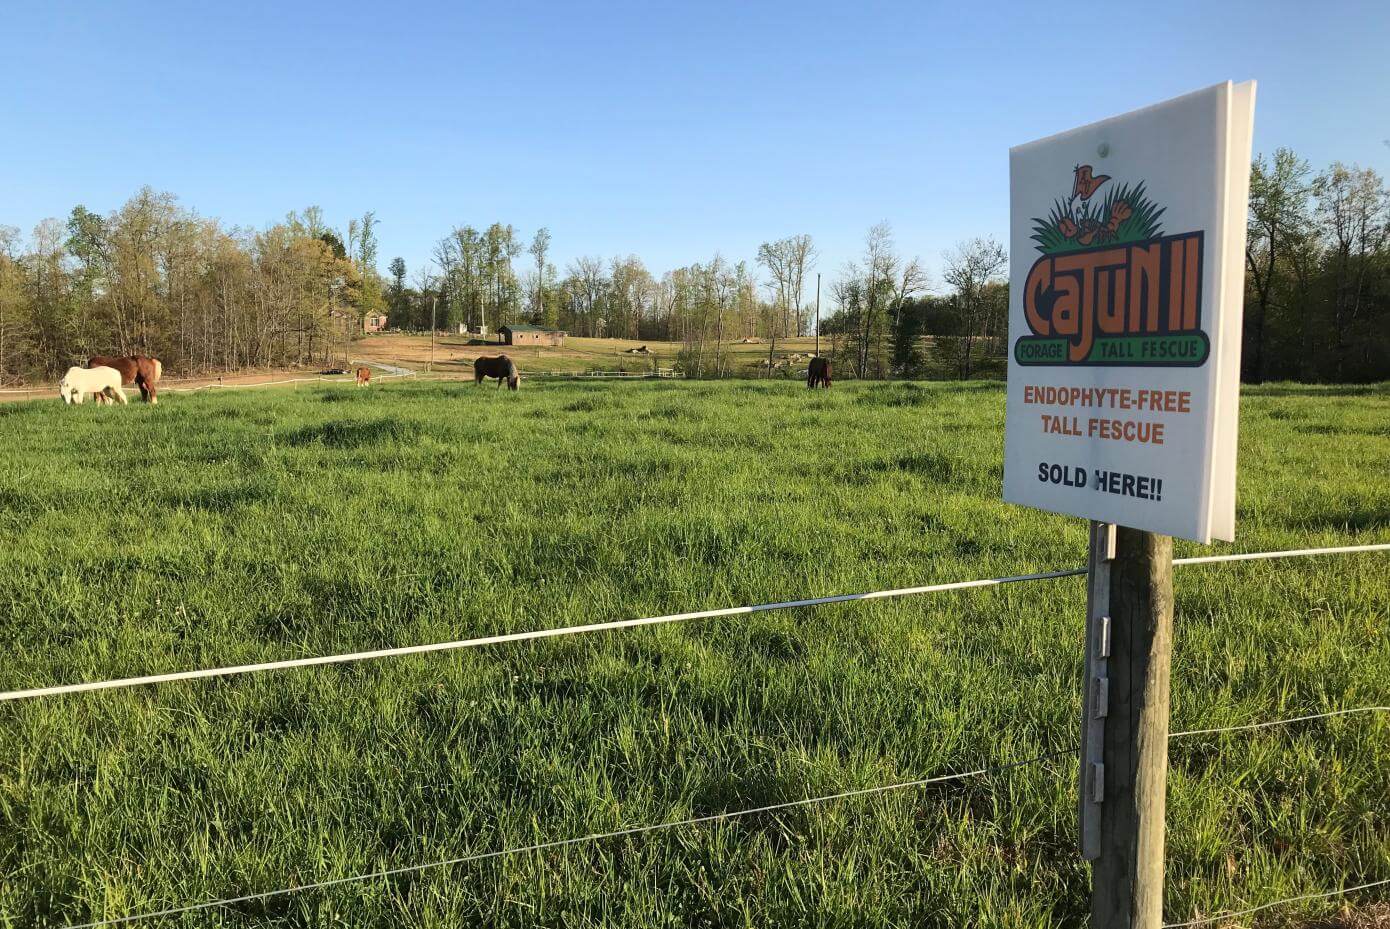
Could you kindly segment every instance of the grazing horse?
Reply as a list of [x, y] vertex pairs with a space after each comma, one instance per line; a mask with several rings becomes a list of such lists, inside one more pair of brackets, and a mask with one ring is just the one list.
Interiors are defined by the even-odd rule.
[[371, 378], [371, 369], [365, 366], [356, 368], [355, 377], [356, 386], [368, 386]]
[[820, 386], [828, 389], [831, 385], [832, 366], [829, 358], [821, 357], [813, 357], [809, 362], [807, 382], [807, 388], [813, 388]]
[[162, 375], [162, 363], [156, 358], [136, 355], [127, 357], [93, 356], [88, 360], [88, 368], [103, 366], [114, 368], [121, 373], [123, 386], [138, 385], [144, 401], [155, 404], [157, 400], [155, 385]]
[[88, 368], [73, 366], [66, 372], [59, 385], [59, 394], [65, 404], [81, 404], [87, 394], [126, 404], [128, 400], [121, 389], [122, 379], [121, 373], [115, 368], [107, 366], [99, 366]]
[[474, 365], [475, 383], [481, 385], [485, 378], [497, 378], [499, 389], [505, 379], [510, 390], [514, 391], [518, 389], [520, 377], [518, 369], [514, 361], [506, 355], [502, 354], [497, 356], [483, 356], [476, 359]]

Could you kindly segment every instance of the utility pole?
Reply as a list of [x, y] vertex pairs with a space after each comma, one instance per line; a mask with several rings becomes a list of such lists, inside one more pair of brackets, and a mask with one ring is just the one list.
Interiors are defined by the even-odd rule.
[[430, 362], [427, 370], [432, 371], [435, 356], [436, 316], [438, 295], [435, 295], [432, 300], [431, 321], [431, 333]]
[[1092, 523], [1088, 578], [1087, 677], [1084, 708], [1080, 807], [1082, 855], [1092, 861], [1091, 929], [1158, 929], [1162, 923], [1165, 799], [1169, 724], [1173, 605], [1171, 537], [1103, 523]]
[[816, 335], [815, 352], [818, 358], [820, 354], [819, 341], [820, 305], [821, 279], [821, 274], [817, 272], [816, 304], [815, 335]]

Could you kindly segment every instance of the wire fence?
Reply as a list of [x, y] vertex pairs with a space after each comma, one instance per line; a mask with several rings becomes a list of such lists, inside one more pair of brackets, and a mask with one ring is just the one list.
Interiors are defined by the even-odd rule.
[[1390, 885], [1390, 879], [1385, 879], [1325, 892], [1308, 894], [1287, 898], [1238, 911], [1228, 911], [1183, 922], [1163, 924], [1162, 929], [1178, 929], [1221, 922], [1292, 903], [1345, 895], [1354, 892], [1380, 886]]
[[[340, 377], [317, 375], [312, 377], [292, 378], [264, 382], [244, 383], [226, 383], [221, 381], [192, 387], [182, 388], [173, 387], [163, 388], [161, 392], [196, 392], [209, 390], [246, 389], [304, 383], [334, 383], [338, 384], [355, 383], [355, 376], [344, 376]], [[374, 375], [372, 380], [385, 380], [395, 378], [412, 378], [416, 376], [414, 371], [407, 373], [391, 373]]]
[[[313, 383], [353, 383], [356, 379], [351, 376], [307, 375], [273, 380], [251, 382], [198, 378], [161, 381], [158, 387], [159, 393], [192, 393], [213, 390], [245, 389]], [[546, 371], [522, 374], [524, 379], [560, 380], [645, 380], [678, 378], [679, 373], [670, 368], [662, 368], [654, 371], [600, 371], [592, 370]], [[459, 381], [473, 380], [473, 375], [468, 371], [440, 372], [402, 370], [397, 372], [372, 375], [373, 381], [401, 378]], [[55, 385], [27, 388], [0, 388], [0, 395], [44, 395], [55, 394], [57, 389]], [[190, 381], [201, 382], [191, 386], [169, 386]], [[363, 362], [370, 366], [374, 362]]]
[[[222, 376], [203, 378], [197, 377], [173, 379], [161, 379], [157, 385], [159, 393], [183, 393], [210, 390], [243, 389], [305, 383], [355, 383], [355, 377], [351, 375], [337, 376], [317, 374], [255, 382], [225, 381]], [[382, 380], [417, 376], [416, 371], [398, 366], [373, 362], [352, 362], [356, 364], [386, 369], [387, 373], [373, 375], [373, 380]], [[0, 388], [0, 395], [21, 394], [54, 394], [58, 387], [54, 385], [19, 388]], [[191, 382], [203, 382], [190, 387], [168, 386]], [[225, 375], [229, 377], [240, 377], [248, 375]]]
[[[78, 693], [119, 689], [150, 684], [369, 660], [603, 631], [609, 631], [697, 619], [744, 615], [766, 611], [891, 598], [1085, 575], [1085, 568], [1073, 569], [829, 596], [518, 632], [453, 641], [284, 660], [7, 691], [0, 694], [0, 703]], [[658, 832], [890, 792], [1003, 772], [1077, 754], [1078, 744], [1032, 757], [987, 767], [736, 810], [617, 829], [341, 877], [265, 891], [72, 925], [67, 929], [90, 929], [168, 917], [368, 880], [381, 879], [508, 856], [558, 849], [620, 837]], [[1324, 555], [1390, 551], [1390, 543], [1192, 557], [1174, 560], [1174, 566], [1197, 565]], [[1173, 732], [1168, 738], [1175, 739], [1266, 729], [1327, 718], [1390, 712], [1390, 706], [1375, 705], [1331, 710], [1275, 720]], [[1288, 898], [1249, 908], [1164, 925], [1164, 929], [1178, 929], [1218, 922], [1292, 903], [1335, 896], [1390, 884], [1390, 879], [1329, 891]]]
[[[678, 613], [658, 616], [523, 631], [426, 644], [391, 647], [347, 653], [170, 672], [80, 683], [44, 686], [0, 692], [0, 703], [66, 694], [120, 689], [152, 684], [338, 664], [422, 654], [596, 632], [611, 631], [700, 619], [746, 615], [760, 612], [910, 596], [1078, 576], [1086, 573], [1085, 567], [1066, 570], [972, 580]], [[1174, 566], [1195, 565], [1347, 553], [1390, 551], [1390, 543], [1237, 554], [1174, 559]]]
[[[64, 929], [93, 929], [179, 915], [367, 881], [390, 878], [517, 855], [523, 855], [692, 826], [708, 825], [735, 819], [887, 793], [1001, 773], [1077, 754], [1079, 744], [1023, 759], [960, 772], [927, 777], [735, 810], [589, 833], [574, 837], [540, 842], [293, 885], [287, 887], [71, 925]], [[1374, 712], [1390, 712], [1390, 706], [1368, 706], [1235, 726], [1170, 733], [1169, 739], [1283, 726], [1318, 719]], [[1326, 897], [1387, 884], [1389, 879], [1321, 894], [1312, 894], [1268, 903], [1251, 909], [1200, 918], [1189, 922], [1166, 924], [1163, 929], [1174, 929], [1222, 920], [1298, 901]]]
[[680, 376], [673, 368], [660, 368], [655, 370], [637, 371], [599, 371], [593, 370], [577, 371], [552, 371], [538, 372], [524, 376], [531, 378], [566, 379], [670, 379]]

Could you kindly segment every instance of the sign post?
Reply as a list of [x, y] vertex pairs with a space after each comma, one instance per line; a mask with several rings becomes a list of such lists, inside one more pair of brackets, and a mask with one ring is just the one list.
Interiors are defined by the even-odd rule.
[[1119, 527], [1112, 561], [1107, 569], [1109, 584], [1108, 702], [1102, 748], [1103, 792], [1098, 808], [1098, 846], [1092, 858], [1092, 929], [1115, 927], [1159, 928], [1162, 922], [1164, 858], [1164, 826], [1173, 610], [1171, 536]]
[[1005, 500], [1090, 520], [1079, 805], [1080, 851], [1093, 864], [1092, 927], [1157, 929], [1162, 916], [1164, 817], [1172, 630], [1172, 535], [1204, 543], [1234, 538], [1239, 359], [1254, 84], [1226, 83], [1011, 150], [1011, 277], [1004, 487]]

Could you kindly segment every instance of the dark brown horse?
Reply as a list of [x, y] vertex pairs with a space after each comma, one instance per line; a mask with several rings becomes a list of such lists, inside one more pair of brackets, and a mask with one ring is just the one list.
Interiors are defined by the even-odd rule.
[[120, 372], [123, 386], [138, 385], [144, 402], [157, 403], [156, 385], [162, 375], [162, 364], [157, 358], [142, 356], [116, 357], [109, 356], [92, 356], [87, 363], [88, 368], [104, 366], [113, 368]]
[[831, 387], [832, 366], [829, 358], [821, 357], [813, 357], [809, 362], [807, 382], [808, 388], [822, 387], [827, 388]]
[[485, 378], [497, 378], [499, 389], [505, 379], [510, 390], [518, 390], [520, 377], [517, 366], [506, 354], [496, 356], [483, 356], [476, 359], [474, 365], [475, 383], [481, 385]]

